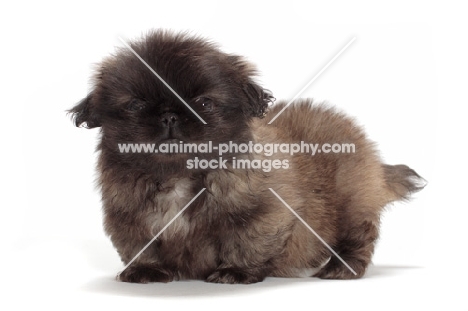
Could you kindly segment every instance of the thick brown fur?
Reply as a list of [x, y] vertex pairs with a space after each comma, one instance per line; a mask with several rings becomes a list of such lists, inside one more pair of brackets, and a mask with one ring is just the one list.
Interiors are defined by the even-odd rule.
[[[388, 203], [408, 198], [411, 193], [421, 189], [419, 175], [405, 165], [391, 166], [382, 163], [373, 145], [352, 119], [332, 108], [305, 99], [295, 103], [271, 124], [267, 124], [285, 104], [280, 102], [266, 112], [272, 97], [254, 81], [255, 68], [240, 57], [223, 53], [214, 45], [200, 38], [156, 30], [130, 46], [207, 122], [206, 126], [190, 111], [128, 50], [122, 49], [102, 62], [95, 75], [93, 91], [72, 110], [76, 126], [101, 127], [98, 168], [104, 215], [104, 226], [123, 262], [128, 263], [202, 188], [207, 188], [119, 277], [120, 281], [141, 283], [154, 282], [167, 282], [180, 279], [198, 279], [220, 283], [256, 283], [268, 276], [292, 277], [307, 268], [321, 268], [314, 276], [330, 279], [348, 279], [361, 277], [370, 263], [378, 233], [380, 214]], [[233, 152], [223, 157], [255, 160], [276, 159], [288, 161], [289, 167], [266, 172], [261, 169], [235, 169], [229, 161], [226, 169], [187, 169], [187, 160], [196, 157], [203, 159], [216, 159], [218, 154], [203, 154], [120, 153], [118, 143], [151, 143], [160, 144], [173, 141], [191, 143], [213, 141], [214, 145], [231, 141], [239, 144], [251, 141], [255, 143], [351, 143], [355, 145], [355, 153], [339, 154], [326, 153], [292, 155], [277, 153], [269, 157], [261, 153], [242, 154]], [[276, 192], [356, 271], [356, 276], [338, 260], [278, 199], [268, 188]]]

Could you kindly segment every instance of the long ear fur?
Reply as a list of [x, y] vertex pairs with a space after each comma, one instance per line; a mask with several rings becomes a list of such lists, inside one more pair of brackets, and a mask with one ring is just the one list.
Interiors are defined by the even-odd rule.
[[82, 100], [74, 107], [67, 112], [72, 114], [72, 119], [74, 123], [77, 127], [84, 127], [89, 129], [101, 126], [101, 119], [98, 113], [96, 113], [94, 106], [92, 103], [93, 98], [92, 93]]
[[254, 82], [250, 82], [243, 85], [243, 90], [245, 94], [246, 94], [251, 105], [252, 116], [262, 118], [267, 114], [268, 109], [269, 105], [275, 101], [275, 99], [272, 94], [269, 90], [264, 89]]
[[247, 96], [249, 103], [246, 113], [254, 117], [262, 118], [266, 115], [269, 105], [275, 101], [275, 99], [270, 91], [264, 89], [254, 82], [252, 78], [257, 75], [257, 71], [255, 67], [243, 57], [236, 55], [229, 55], [228, 60], [232, 65], [236, 73], [240, 75], [239, 83], [245, 95]]

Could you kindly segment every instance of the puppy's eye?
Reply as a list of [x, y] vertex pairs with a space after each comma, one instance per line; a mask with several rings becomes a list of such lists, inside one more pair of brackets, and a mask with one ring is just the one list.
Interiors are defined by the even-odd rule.
[[210, 110], [213, 108], [213, 102], [210, 98], [204, 97], [200, 97], [196, 99], [195, 100], [195, 104], [204, 108], [204, 109], [209, 111]]
[[127, 106], [127, 110], [134, 111], [138, 111], [144, 109], [146, 106], [146, 102], [136, 99], [134, 99], [130, 101]]

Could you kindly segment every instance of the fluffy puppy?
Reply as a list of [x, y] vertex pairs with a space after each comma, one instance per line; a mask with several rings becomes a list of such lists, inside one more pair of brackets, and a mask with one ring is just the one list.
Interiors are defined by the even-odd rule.
[[[94, 77], [94, 87], [90, 94], [71, 110], [76, 126], [84, 125], [88, 128], [100, 127], [98, 171], [103, 207], [105, 229], [125, 265], [129, 263], [197, 193], [206, 188], [166, 230], [117, 277], [124, 282], [167, 282], [180, 279], [197, 279], [221, 283], [256, 283], [268, 276], [293, 277], [306, 268], [320, 268], [315, 276], [328, 279], [349, 279], [362, 277], [370, 261], [378, 235], [380, 214], [388, 203], [409, 198], [410, 194], [422, 188], [419, 175], [405, 165], [390, 166], [382, 163], [373, 145], [353, 120], [332, 108], [315, 104], [310, 100], [301, 100], [290, 107], [270, 125], [267, 124], [285, 104], [277, 103], [267, 112], [272, 96], [256, 83], [254, 67], [239, 56], [224, 54], [213, 44], [197, 37], [156, 30], [130, 46], [207, 124], [202, 123], [130, 50], [124, 48], [102, 61]], [[203, 144], [211, 141], [213, 146], [230, 142], [237, 144], [292, 144], [302, 142], [320, 144], [353, 144], [356, 152], [344, 153], [291, 154], [278, 152], [272, 155], [232, 150], [223, 155], [224, 166], [202, 168], [188, 165], [192, 160], [216, 160], [219, 156], [217, 151], [192, 153], [120, 152], [119, 143], [153, 143], [157, 149], [169, 143]], [[273, 189], [352, 269], [345, 266], [269, 189]], [[270, 170], [254, 166], [239, 169], [236, 161], [241, 159], [256, 164], [279, 160]]]

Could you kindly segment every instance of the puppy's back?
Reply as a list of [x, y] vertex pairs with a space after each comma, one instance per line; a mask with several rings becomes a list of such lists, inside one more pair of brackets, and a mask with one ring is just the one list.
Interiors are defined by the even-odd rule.
[[[287, 108], [270, 126], [268, 122], [285, 106], [284, 102], [274, 105], [265, 119], [255, 122], [253, 129], [258, 141], [272, 141], [275, 137], [276, 142], [291, 144], [313, 144], [317, 146], [316, 154], [298, 154], [288, 157], [291, 172], [282, 172], [283, 175], [295, 175], [299, 180], [296, 184], [295, 195], [308, 199], [302, 207], [299, 200], [293, 201], [295, 207], [312, 227], [317, 229], [318, 234], [324, 236], [326, 240], [357, 274], [353, 273], [334, 257], [315, 275], [322, 278], [339, 279], [356, 278], [363, 275], [372, 256], [377, 238], [381, 212], [386, 205], [394, 201], [407, 198], [409, 194], [423, 188], [418, 184], [420, 177], [413, 170], [404, 165], [394, 166], [383, 164], [373, 142], [368, 139], [363, 131], [353, 119], [327, 105], [318, 105], [309, 100], [302, 100]], [[294, 251], [288, 261], [299, 253], [307, 250]], [[303, 235], [302, 240], [308, 239]]]

